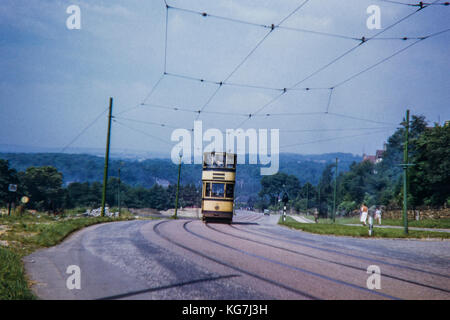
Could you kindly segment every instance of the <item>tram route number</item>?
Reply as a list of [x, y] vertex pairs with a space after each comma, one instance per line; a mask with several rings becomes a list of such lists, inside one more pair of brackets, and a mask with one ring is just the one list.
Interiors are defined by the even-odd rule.
[[219, 308], [215, 306], [210, 306], [206, 307], [196, 306], [189, 304], [189, 306], [184, 306], [182, 312], [183, 315], [206, 315], [212, 318], [217, 314], [236, 315], [246, 316], [250, 317], [256, 315], [268, 315], [268, 305], [250, 305], [244, 304], [228, 305], [224, 308]]

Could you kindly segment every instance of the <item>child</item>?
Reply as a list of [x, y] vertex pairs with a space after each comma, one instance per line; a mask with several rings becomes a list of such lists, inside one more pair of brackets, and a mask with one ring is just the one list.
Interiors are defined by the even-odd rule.
[[381, 207], [377, 207], [377, 208], [375, 212], [375, 220], [378, 220], [378, 224], [381, 225], [381, 216], [382, 212], [380, 208]]

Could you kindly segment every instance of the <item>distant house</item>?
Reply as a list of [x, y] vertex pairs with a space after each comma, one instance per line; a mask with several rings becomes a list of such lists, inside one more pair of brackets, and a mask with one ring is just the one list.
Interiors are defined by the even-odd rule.
[[363, 161], [368, 161], [372, 163], [376, 163], [376, 156], [374, 155], [369, 155], [363, 154], [363, 160], [361, 161], [365, 162]]
[[374, 164], [381, 162], [383, 159], [384, 154], [386, 150], [387, 145], [388, 144], [384, 143], [383, 148], [383, 150], [376, 150], [376, 151], [375, 155], [369, 155], [363, 154], [363, 160], [361, 161], [369, 161]]

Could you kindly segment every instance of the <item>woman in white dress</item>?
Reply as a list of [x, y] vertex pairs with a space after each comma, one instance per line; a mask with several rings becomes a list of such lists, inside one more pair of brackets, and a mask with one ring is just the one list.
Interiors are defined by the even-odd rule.
[[360, 210], [361, 212], [360, 219], [360, 223], [361, 221], [363, 225], [366, 226], [366, 223], [368, 215], [368, 207], [364, 204], [366, 203], [363, 203]]

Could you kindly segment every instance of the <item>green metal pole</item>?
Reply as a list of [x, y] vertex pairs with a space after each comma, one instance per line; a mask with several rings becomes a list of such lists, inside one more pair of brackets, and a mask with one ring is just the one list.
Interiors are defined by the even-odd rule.
[[320, 215], [321, 207], [321, 183], [319, 180], [318, 187], [318, 202], [319, 206], [318, 211], [319, 209], [319, 213]]
[[120, 182], [121, 184], [120, 177], [120, 166], [118, 169], [118, 207], [119, 217], [120, 215], [121, 209], [120, 204], [121, 206], [120, 199]]
[[336, 198], [337, 182], [338, 164], [338, 158], [336, 158], [335, 178], [334, 189], [333, 209], [333, 223], [335, 222], [336, 208]]
[[180, 181], [181, 167], [181, 163], [182, 157], [180, 154], [180, 158], [178, 172], [178, 178], [177, 185], [176, 198], [175, 207], [174, 218], [177, 219], [178, 202], [179, 200], [179, 187]]
[[307, 182], [307, 192], [306, 205], [306, 209], [308, 215], [308, 208], [309, 194], [309, 182]]
[[408, 167], [409, 163], [408, 154], [409, 129], [409, 110], [406, 110], [406, 118], [405, 131], [404, 154], [404, 161], [403, 168], [404, 172], [403, 179], [403, 191], [404, 195], [403, 200], [403, 209], [404, 229], [404, 233], [408, 235], [408, 227], [407, 204], [407, 199], [408, 185], [407, 187], [408, 179]]
[[108, 171], [109, 157], [110, 141], [111, 125], [112, 111], [113, 103], [113, 99], [114, 98], [110, 97], [109, 109], [108, 124], [107, 138], [106, 147], [105, 162], [104, 169], [103, 186], [102, 195], [101, 216], [104, 217], [105, 213], [106, 191], [107, 185]]

